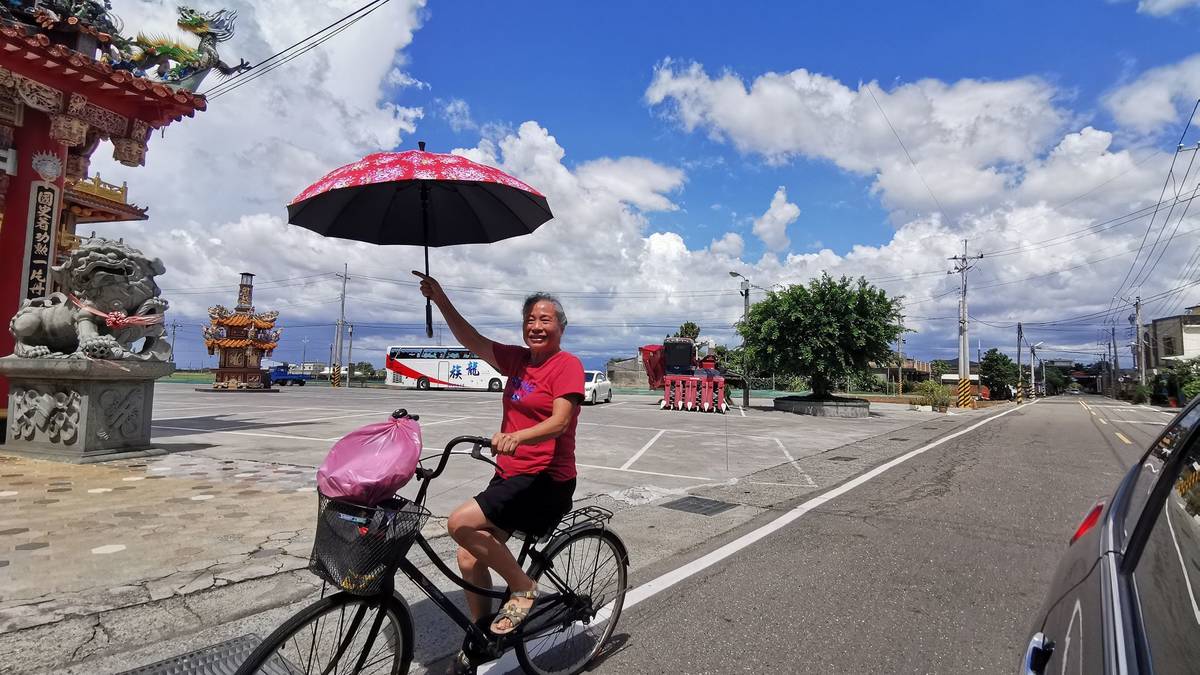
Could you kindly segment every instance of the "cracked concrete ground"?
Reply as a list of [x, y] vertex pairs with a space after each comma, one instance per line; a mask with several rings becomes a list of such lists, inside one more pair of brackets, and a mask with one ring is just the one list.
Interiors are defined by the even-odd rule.
[[[496, 395], [441, 392], [344, 391], [293, 390], [268, 400], [205, 396], [177, 386], [159, 385], [154, 441], [167, 455], [81, 466], [21, 459], [0, 455], [0, 673], [49, 672], [112, 673], [252, 632], [263, 635], [319, 592], [319, 582], [304, 570], [312, 544], [315, 510], [314, 470], [335, 439], [399, 406], [421, 414], [426, 448], [437, 448], [461, 433], [489, 434], [499, 421]], [[619, 512], [614, 522], [630, 547], [635, 571], [661, 562], [736, 527], [780, 502], [828, 486], [956, 421], [952, 418], [880, 405], [867, 421], [805, 418], [758, 408], [723, 416], [658, 411], [651, 397], [618, 397], [618, 403], [586, 408], [581, 418], [578, 453], [581, 480], [576, 502], [598, 502]], [[485, 482], [489, 469], [478, 462], [454, 461], [430, 493], [428, 537], [442, 534], [445, 514]], [[416, 593], [408, 593], [423, 626], [417, 660], [428, 664], [457, 646], [457, 630]], [[713, 518], [663, 509], [660, 503], [682, 494], [700, 494], [740, 505]], [[865, 438], [867, 446], [853, 453], [828, 451]], [[452, 561], [451, 541], [435, 544]]]

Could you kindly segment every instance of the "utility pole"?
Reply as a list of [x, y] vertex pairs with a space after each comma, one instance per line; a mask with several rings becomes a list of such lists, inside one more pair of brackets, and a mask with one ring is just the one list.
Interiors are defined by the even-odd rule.
[[1048, 389], [1048, 382], [1046, 378], [1045, 360], [1041, 360], [1040, 363], [1042, 372], [1042, 376], [1043, 396], [1049, 396]]
[[341, 382], [341, 369], [343, 349], [343, 331], [345, 323], [345, 308], [346, 290], [348, 278], [348, 263], [344, 263], [344, 273], [336, 275], [342, 279], [342, 284], [340, 296], [340, 309], [339, 318], [336, 325], [336, 333], [334, 342], [336, 357], [333, 361], [331, 373], [331, 387], [339, 387]]
[[960, 279], [959, 357], [958, 388], [958, 407], [973, 407], [973, 398], [970, 391], [970, 376], [967, 297], [967, 273], [975, 265], [970, 261], [982, 259], [982, 253], [970, 257], [967, 252], [967, 240], [963, 239], [963, 255], [948, 258], [955, 263], [955, 269], [947, 274], [959, 273]]
[[[744, 328], [748, 321], [748, 314], [750, 306], [750, 292], [751, 284], [745, 276], [735, 271], [729, 271], [730, 276], [741, 278], [740, 291], [744, 301], [743, 322]], [[742, 351], [742, 358], [743, 376], [745, 380], [743, 394], [743, 408], [748, 407], [749, 403], [750, 382], [748, 354], [746, 348], [746, 340], [743, 334]]]
[[308, 337], [304, 337], [301, 341], [302, 341], [302, 352], [301, 369], [303, 372], [303, 367], [306, 360], [306, 353], [307, 345], [310, 341]]
[[903, 349], [904, 339], [903, 335], [904, 331], [903, 324], [903, 315], [899, 315], [900, 335], [897, 340], [899, 359], [899, 364], [898, 387], [897, 391], [898, 395], [903, 395], [903, 382], [904, 362]]
[[1113, 355], [1113, 369], [1114, 367], [1112, 387], [1113, 385], [1113, 398], [1117, 398], [1118, 386], [1120, 375], [1118, 350], [1115, 335], [1115, 326], [1110, 328], [1110, 331]]
[[171, 361], [175, 362], [174, 353], [176, 342], [176, 335], [177, 327], [179, 326], [178, 322], [173, 320], [171, 324]]
[[328, 362], [331, 383], [332, 383], [333, 373], [333, 363], [334, 343], [330, 343]]
[[1135, 327], [1136, 363], [1139, 374], [1139, 383], [1142, 387], [1146, 385], [1145, 350], [1143, 343], [1142, 331], [1141, 302], [1139, 295], [1135, 300]]
[[349, 340], [349, 345], [347, 354], [348, 376], [348, 382], [347, 387], [352, 386], [353, 382], [353, 371], [354, 363], [352, 359], [353, 339], [353, 324], [348, 324]]
[[[743, 375], [745, 379], [745, 386], [743, 392], [743, 408], [749, 407], [750, 389], [750, 381], [748, 352], [746, 348], [746, 340], [743, 335]], [[747, 279], [743, 278], [741, 285], [741, 291], [744, 301], [743, 326], [748, 322], [748, 315], [750, 304], [750, 283]]]
[[1018, 372], [1018, 380], [1016, 396], [1018, 406], [1023, 403], [1024, 381], [1023, 372], [1021, 364], [1021, 358], [1023, 342], [1023, 325], [1018, 321], [1017, 328], [1017, 348], [1016, 352]]

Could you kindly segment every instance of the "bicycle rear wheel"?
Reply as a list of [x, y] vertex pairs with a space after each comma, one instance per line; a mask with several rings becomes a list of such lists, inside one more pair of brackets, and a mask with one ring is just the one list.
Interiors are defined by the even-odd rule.
[[297, 613], [266, 638], [237, 671], [237, 675], [289, 675], [351, 672], [366, 675], [401, 675], [408, 672], [413, 656], [413, 632], [410, 614], [403, 602], [394, 596], [362, 597], [342, 592], [322, 599]]
[[538, 582], [545, 602], [553, 602], [562, 596], [559, 586], [569, 589], [574, 598], [564, 598], [562, 603], [539, 614], [537, 603], [530, 616], [524, 640], [516, 645], [517, 660], [526, 672], [542, 675], [573, 675], [582, 671], [601, 651], [611, 636], [619, 619], [627, 588], [628, 562], [623, 545], [612, 531], [594, 529], [575, 533], [546, 552], [547, 563], [531, 570], [531, 577]]

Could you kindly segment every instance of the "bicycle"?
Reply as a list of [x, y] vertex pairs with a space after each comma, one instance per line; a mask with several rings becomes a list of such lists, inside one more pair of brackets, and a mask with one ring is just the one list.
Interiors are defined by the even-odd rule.
[[[569, 512], [551, 532], [539, 538], [523, 535], [518, 562], [543, 590], [528, 617], [510, 635], [496, 636], [489, 631], [490, 616], [476, 624], [409, 560], [407, 553], [415, 543], [443, 575], [464, 590], [504, 602], [509, 592], [476, 587], [451, 570], [419, 532], [430, 512], [423, 506], [430, 483], [441, 475], [452, 453], [497, 465], [481, 453], [491, 442], [481, 437], [459, 436], [447, 443], [434, 470], [419, 466], [415, 475], [422, 484], [413, 502], [397, 498], [386, 506], [370, 510], [321, 497], [317, 536], [310, 568], [342, 591], [324, 597], [293, 615], [260, 644], [237, 671], [238, 675], [316, 673], [387, 673], [397, 675], [408, 672], [413, 659], [413, 625], [407, 601], [393, 589], [397, 569], [414, 582], [433, 603], [466, 632], [463, 650], [473, 666], [498, 659], [511, 648], [525, 672], [549, 675], [573, 675], [582, 671], [603, 650], [619, 619], [627, 589], [628, 555], [625, 545], [608, 524], [613, 512], [593, 505]], [[366, 555], [345, 554], [333, 549], [321, 551], [323, 525], [341, 526], [345, 521], [355, 528], [363, 546], [346, 548]], [[471, 452], [453, 452], [456, 445], [472, 444]], [[375, 542], [387, 540], [387, 551], [380, 555]], [[339, 556], [350, 562], [337, 569]]]

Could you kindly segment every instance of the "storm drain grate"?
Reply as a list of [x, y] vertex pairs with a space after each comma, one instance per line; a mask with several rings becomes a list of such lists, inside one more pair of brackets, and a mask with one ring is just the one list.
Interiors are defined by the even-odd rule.
[[[151, 664], [121, 673], [120, 675], [234, 675], [240, 666], [262, 640], [258, 636], [250, 634]], [[288, 675], [302, 671], [292, 667], [276, 654], [273, 659], [267, 663], [257, 672], [272, 675]]]
[[856, 457], [846, 456], [835, 456], [833, 457], [829, 457], [827, 461], [839, 461], [844, 462], [853, 461], [857, 459]]
[[737, 504], [693, 496], [688, 496], [663, 504], [663, 507], [685, 512], [709, 516], [715, 515], [734, 508]]

